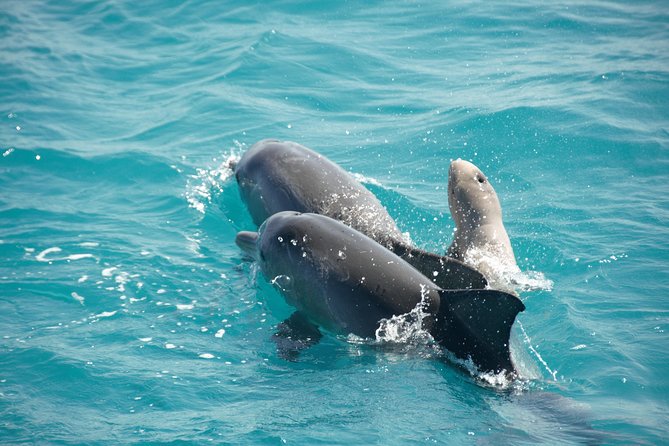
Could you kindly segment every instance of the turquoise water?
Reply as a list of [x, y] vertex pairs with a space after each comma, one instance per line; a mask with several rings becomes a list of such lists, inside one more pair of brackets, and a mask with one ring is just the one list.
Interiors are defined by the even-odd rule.
[[[665, 2], [499, 2], [262, 2], [31, 2], [3, 2], [0, 24], [0, 442], [62, 444], [205, 443], [256, 444], [659, 444], [669, 436], [669, 186], [669, 15]], [[233, 244], [235, 232], [254, 228], [225, 162], [266, 137], [297, 141], [322, 153], [362, 178], [419, 247], [443, 252], [450, 243], [453, 229], [445, 190], [450, 159], [470, 158], [491, 178], [501, 200], [507, 229], [522, 270], [543, 273], [554, 286], [521, 294], [527, 308], [514, 328], [514, 345], [525, 379], [492, 385], [424, 345], [360, 342], [328, 336], [293, 363], [280, 360], [269, 337], [291, 310]]]

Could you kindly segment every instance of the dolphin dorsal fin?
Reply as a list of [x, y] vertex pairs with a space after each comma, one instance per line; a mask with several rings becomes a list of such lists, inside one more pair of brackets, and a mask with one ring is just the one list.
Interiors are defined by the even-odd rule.
[[483, 289], [489, 284], [483, 274], [459, 260], [447, 256], [443, 256], [433, 253], [401, 243], [397, 242], [392, 244], [391, 248], [393, 252], [409, 263], [438, 286], [443, 289]]

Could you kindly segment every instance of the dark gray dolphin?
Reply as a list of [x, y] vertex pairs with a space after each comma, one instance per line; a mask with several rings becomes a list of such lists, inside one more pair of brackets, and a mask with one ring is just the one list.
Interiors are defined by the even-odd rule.
[[263, 140], [252, 146], [235, 166], [235, 174], [243, 201], [245, 202], [256, 225], [262, 224], [269, 216], [282, 211], [292, 211], [322, 214], [338, 220], [372, 238], [404, 259], [441, 287], [447, 289], [484, 288], [488, 283], [480, 272], [458, 260], [412, 247], [406, 242], [396, 223], [376, 197], [347, 172], [325, 157], [297, 143], [272, 140]]
[[[409, 313], [420, 305], [425, 315], [423, 325], [438, 343], [462, 359], [471, 358], [481, 371], [515, 373], [509, 350], [510, 330], [518, 312], [525, 310], [524, 304], [514, 295], [494, 290], [444, 290], [438, 287], [408, 263], [372, 239], [341, 222], [323, 215], [280, 212], [269, 217], [261, 226], [258, 232], [240, 232], [236, 239], [237, 245], [256, 258], [266, 279], [278, 287], [288, 303], [294, 307], [311, 322], [332, 332], [374, 338], [381, 320]], [[318, 338], [318, 330], [311, 330], [315, 334], [310, 338]]]

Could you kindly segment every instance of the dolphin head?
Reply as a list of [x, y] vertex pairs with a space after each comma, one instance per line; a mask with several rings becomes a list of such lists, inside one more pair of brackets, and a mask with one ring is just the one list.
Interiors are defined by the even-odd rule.
[[294, 269], [299, 268], [304, 255], [305, 228], [302, 227], [303, 220], [300, 213], [291, 211], [285, 211], [270, 216], [259, 228], [258, 232], [242, 231], [237, 234], [235, 242], [245, 253], [257, 261], [265, 274], [270, 280], [276, 275], [292, 275]]
[[448, 190], [449, 208], [458, 228], [473, 228], [486, 224], [486, 220], [501, 219], [501, 207], [496, 192], [483, 172], [473, 164], [460, 158], [451, 163], [449, 171]]
[[[322, 240], [324, 232], [319, 230], [318, 224], [319, 218], [328, 218], [319, 215], [298, 213], [293, 211], [285, 211], [271, 215], [260, 227], [257, 233], [244, 231], [237, 234], [236, 241], [238, 246], [256, 260], [265, 278], [282, 293], [289, 304], [315, 315], [326, 313], [325, 301], [313, 297], [323, 293], [325, 286], [323, 278], [327, 267], [321, 258], [324, 252], [330, 252], [321, 245], [328, 245], [327, 240]], [[312, 252], [316, 249], [317, 253]]]

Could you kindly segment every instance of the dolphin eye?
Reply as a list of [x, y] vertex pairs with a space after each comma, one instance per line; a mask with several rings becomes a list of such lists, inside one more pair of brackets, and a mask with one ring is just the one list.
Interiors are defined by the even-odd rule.
[[477, 173], [476, 178], [478, 182], [482, 184], [486, 182], [486, 177], [479, 173]]

